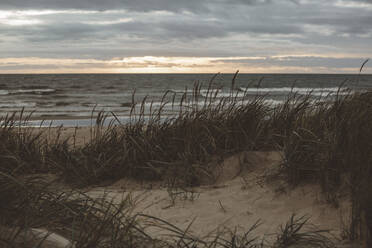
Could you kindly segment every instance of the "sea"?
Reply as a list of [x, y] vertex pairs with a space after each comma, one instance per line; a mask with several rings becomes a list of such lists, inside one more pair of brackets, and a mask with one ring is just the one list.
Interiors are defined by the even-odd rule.
[[[279, 104], [286, 100], [290, 92], [295, 92], [299, 95], [305, 95], [312, 91], [313, 98], [330, 97], [349, 91], [364, 91], [372, 88], [372, 75], [358, 74], [245, 74], [230, 74], [58, 74], [26, 75], [14, 74], [10, 75], [0, 74], [0, 119], [15, 112], [22, 112], [24, 116], [32, 116], [26, 124], [32, 126], [88, 126], [94, 124], [95, 118], [100, 111], [107, 113], [109, 121], [113, 119], [122, 122], [128, 122], [133, 114], [132, 104], [137, 103], [133, 111], [141, 112], [140, 106], [144, 99], [147, 100], [143, 103], [145, 116], [152, 110], [166, 102], [164, 106], [164, 115], [172, 115], [179, 111], [179, 103], [185, 92], [189, 97], [193, 92], [192, 88], [196, 85], [201, 86], [200, 95], [200, 103], [203, 104], [203, 99], [213, 94], [217, 99], [233, 95], [241, 98], [248, 99], [261, 95], [269, 105]], [[231, 83], [235, 77], [234, 84]]]

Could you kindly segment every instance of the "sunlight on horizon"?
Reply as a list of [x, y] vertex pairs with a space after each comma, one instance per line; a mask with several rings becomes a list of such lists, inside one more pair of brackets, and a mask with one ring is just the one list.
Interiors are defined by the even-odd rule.
[[[25, 58], [0, 58], [0, 73], [85, 73], [215, 73], [219, 72], [224, 73], [234, 73], [237, 69], [242, 73], [341, 73], [358, 73], [359, 63], [352, 67], [335, 68], [334, 71], [328, 67], [308, 67], [291, 65], [283, 66], [267, 65], [267, 61], [289, 62], [301, 58], [322, 58], [321, 56], [317, 57], [312, 57], [316, 55], [278, 55], [270, 57], [178, 57], [150, 56], [136, 57], [116, 58], [107, 60], [91, 59], [76, 59], [42, 58], [35, 57]], [[364, 73], [372, 72], [370, 68], [365, 68]]]

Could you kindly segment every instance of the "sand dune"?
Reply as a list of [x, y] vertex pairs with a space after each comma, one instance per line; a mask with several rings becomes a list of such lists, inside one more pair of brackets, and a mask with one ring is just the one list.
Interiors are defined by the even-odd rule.
[[[207, 236], [210, 232], [227, 228], [233, 229], [237, 227], [246, 230], [259, 221], [260, 225], [254, 232], [255, 236], [265, 234], [265, 239], [269, 240], [275, 238], [272, 234], [294, 214], [301, 216], [305, 215], [311, 217], [311, 222], [319, 228], [332, 230], [332, 234], [338, 239], [342, 231], [343, 224], [350, 212], [350, 206], [346, 198], [339, 202], [339, 207], [335, 208], [328, 204], [322, 196], [320, 187], [312, 185], [305, 185], [292, 189], [287, 185], [283, 179], [272, 177], [270, 181], [267, 173], [272, 173], [281, 163], [280, 152], [245, 152], [225, 159], [216, 170], [217, 180], [216, 184], [189, 189], [169, 189], [158, 186], [150, 190], [140, 189], [140, 185], [124, 180], [118, 182], [109, 187], [91, 189], [89, 195], [97, 197], [105, 193], [109, 197], [114, 198], [118, 201], [130, 192], [137, 201], [135, 212], [154, 216], [164, 220], [184, 230], [189, 229], [189, 233], [198, 237]], [[159, 237], [170, 234], [163, 230], [155, 228], [147, 228], [147, 232], [154, 237]]]

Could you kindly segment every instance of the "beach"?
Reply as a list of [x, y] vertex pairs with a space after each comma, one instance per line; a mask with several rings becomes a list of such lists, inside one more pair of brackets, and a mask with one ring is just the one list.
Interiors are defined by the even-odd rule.
[[[9, 199], [10, 208], [1, 205], [3, 219], [0, 225], [7, 241], [13, 232], [17, 234], [13, 240], [29, 240], [35, 242], [52, 234], [50, 243], [62, 247], [78, 247], [90, 242], [96, 246], [111, 242], [137, 247], [141, 243], [148, 247], [171, 247], [175, 244], [194, 244], [198, 247], [234, 247], [247, 242], [257, 247], [363, 247], [369, 236], [368, 183], [365, 179], [369, 172], [363, 159], [354, 167], [348, 166], [350, 161], [356, 161], [349, 149], [369, 149], [368, 146], [349, 146], [355, 142], [363, 142], [368, 131], [364, 125], [364, 111], [369, 111], [370, 92], [364, 91], [339, 96], [340, 102], [320, 99], [316, 101], [308, 95], [292, 95], [282, 104], [269, 106], [259, 97], [252, 99], [227, 96], [217, 104], [197, 104], [199, 89], [188, 104], [172, 118], [162, 119], [161, 114], [146, 113], [142, 110], [134, 114], [130, 122], [105, 124], [106, 115], [102, 113], [90, 120], [91, 126], [43, 126], [19, 125], [19, 117], [9, 117], [2, 122], [1, 137], [3, 142], [0, 181], [4, 189], [0, 194]], [[341, 132], [345, 126], [359, 126], [346, 142]], [[31, 221], [30, 227], [21, 226], [24, 216]], [[340, 154], [334, 147], [346, 151]], [[365, 130], [361, 137], [359, 130]], [[356, 218], [360, 221], [354, 226]]]
[[[209, 166], [213, 167], [214, 179], [206, 178], [200, 187], [177, 187], [163, 181], [153, 181], [149, 182], [124, 178], [117, 181], [102, 182], [88, 187], [78, 188], [82, 192], [93, 199], [104, 199], [115, 204], [119, 204], [124, 200], [131, 198], [131, 205], [130, 210], [133, 215], [140, 215], [139, 219], [145, 223], [160, 220], [182, 230], [187, 230], [185, 236], [197, 239], [209, 239], [215, 235], [225, 235], [231, 231], [243, 232], [254, 227], [250, 235], [268, 244], [276, 241], [277, 235], [291, 218], [295, 220], [306, 221], [307, 230], [324, 230], [339, 247], [357, 247], [341, 240], [345, 226], [350, 217], [351, 208], [349, 194], [341, 195], [337, 206], [331, 205], [322, 193], [322, 189], [318, 185], [304, 184], [294, 188], [283, 178], [276, 176], [283, 159], [283, 153], [279, 151], [244, 151], [213, 162]], [[70, 138], [68, 145], [82, 147], [91, 141], [92, 127], [82, 128], [51, 128], [47, 130], [34, 128], [33, 132], [42, 131], [48, 139], [53, 140], [58, 136], [63, 140]], [[174, 230], [170, 230], [157, 223], [144, 228], [144, 232], [151, 237], [162, 240], [171, 240]], [[38, 175], [53, 188], [53, 195], [70, 190], [72, 186], [62, 183], [54, 176]], [[70, 247], [71, 243], [65, 236], [54, 235], [49, 234], [44, 247]], [[48, 230], [35, 229], [36, 237], [43, 237], [48, 234]], [[155, 219], [149, 219], [145, 216], [150, 216]], [[75, 136], [77, 141], [72, 141]]]
[[0, 0], [0, 248], [372, 248], [372, 0], [135, 0]]
[[[342, 232], [342, 226], [351, 210], [346, 196], [340, 202], [340, 206], [336, 208], [329, 205], [321, 195], [321, 189], [315, 186], [305, 185], [293, 189], [282, 180], [277, 179], [270, 182], [263, 180], [267, 174], [278, 168], [282, 160], [279, 152], [244, 152], [225, 159], [216, 169], [220, 175], [216, 183], [186, 189], [178, 188], [173, 189], [154, 183], [150, 186], [149, 184], [141, 184], [124, 179], [104, 188], [94, 188], [88, 191], [89, 195], [97, 197], [101, 194], [106, 193], [108, 197], [118, 200], [126, 194], [132, 193], [134, 198], [138, 197], [138, 202], [133, 211], [161, 219], [174, 225], [183, 230], [188, 230], [189, 234], [198, 238], [207, 237], [209, 233], [238, 229], [247, 230], [259, 222], [259, 224], [252, 234], [265, 238], [267, 242], [275, 240], [275, 234], [279, 231], [281, 226], [285, 223], [295, 214], [297, 218], [303, 217], [310, 218], [312, 224], [321, 230], [329, 230], [334, 236], [340, 236]], [[171, 233], [161, 229], [150, 227], [148, 231], [152, 236], [157, 237], [170, 235]]]
[[[187, 230], [187, 235], [196, 239], [207, 239], [214, 235], [223, 235], [233, 230], [242, 231], [254, 228], [250, 235], [268, 243], [276, 242], [277, 234], [291, 218], [307, 222], [309, 230], [325, 230], [340, 247], [357, 247], [341, 240], [346, 224], [350, 220], [351, 207], [348, 193], [344, 195], [338, 200], [337, 206], [332, 205], [323, 195], [321, 187], [305, 184], [295, 188], [288, 184], [285, 179], [275, 176], [283, 161], [283, 153], [279, 151], [244, 151], [213, 162], [214, 181], [207, 177], [200, 187], [174, 187], [163, 181], [153, 181], [149, 182], [124, 178], [117, 181], [105, 182], [78, 189], [93, 199], [105, 199], [119, 205], [128, 195], [132, 199], [131, 210], [133, 214], [140, 215], [145, 223], [153, 221], [145, 216], [158, 219], [175, 226], [181, 230]], [[95, 129], [91, 127], [71, 128], [32, 128], [35, 133], [42, 132], [45, 138], [53, 140], [58, 137], [62, 141], [67, 139], [70, 146], [82, 147], [90, 142]], [[39, 233], [39, 238], [48, 233], [48, 240], [45, 247], [69, 247], [70, 241], [64, 237], [56, 234], [50, 235], [48, 230], [35, 229], [34, 233]], [[156, 224], [145, 228], [146, 233], [155, 239], [170, 240], [173, 232]], [[54, 190], [55, 194], [69, 190], [71, 186], [63, 184], [53, 176], [42, 176]]]

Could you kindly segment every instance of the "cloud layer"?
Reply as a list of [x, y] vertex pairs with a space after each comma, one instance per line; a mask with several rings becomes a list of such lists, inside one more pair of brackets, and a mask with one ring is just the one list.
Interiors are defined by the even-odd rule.
[[[123, 0], [109, 0], [105, 1], [93, 0], [2, 0], [0, 4], [0, 59], [18, 58], [16, 65], [10, 66], [0, 65], [0, 72], [24, 71], [31, 66], [22, 66], [21, 61], [28, 61], [32, 58], [53, 59], [53, 65], [32, 65], [37, 70], [61, 72], [73, 66], [77, 69], [81, 67], [73, 63], [69, 66], [65, 65], [65, 61], [88, 59], [99, 61], [114, 61], [141, 57], [146, 62], [145, 56], [174, 58], [167, 64], [141, 64], [141, 70], [157, 68], [169, 68], [170, 72], [177, 68], [185, 67], [182, 71], [192, 72], [196, 69], [180, 62], [179, 57], [200, 58], [218, 58], [218, 66], [214, 66], [209, 62], [198, 67], [206, 71], [218, 70], [227, 71], [234, 68], [251, 72], [253, 67], [260, 71], [267, 67], [268, 72], [277, 71], [302, 72], [352, 72], [366, 57], [372, 57], [370, 46], [372, 42], [372, 0], [332, 0], [328, 1], [314, 0], [180, 0], [139, 0], [135, 1]], [[84, 70], [99, 70], [99, 64], [84, 64]], [[126, 72], [125, 65], [111, 64], [112, 68], [115, 73], [121, 65]], [[249, 57], [260, 57], [265, 59], [222, 59]], [[101, 69], [109, 71], [104, 62]]]

